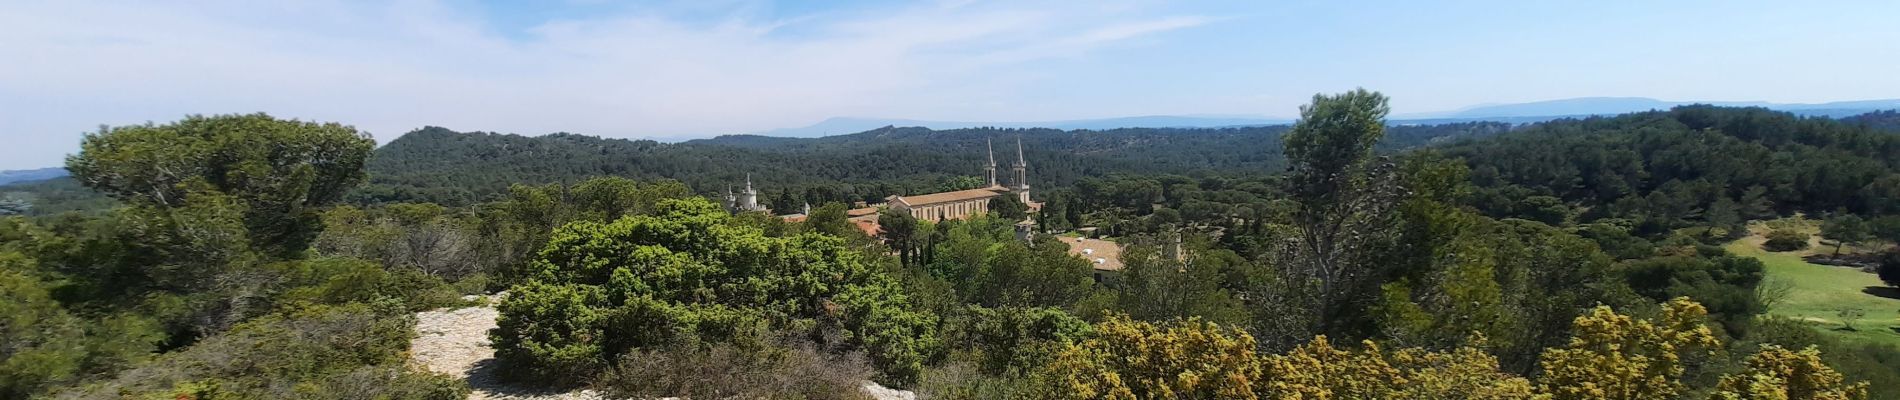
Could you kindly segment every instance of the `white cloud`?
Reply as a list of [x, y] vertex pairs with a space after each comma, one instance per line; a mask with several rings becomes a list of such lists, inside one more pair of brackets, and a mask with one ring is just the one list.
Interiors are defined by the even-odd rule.
[[1046, 58], [1075, 56], [1136, 38], [1208, 23], [1202, 16], [1154, 16], [1138, 4], [1109, 7], [1084, 3], [947, 3], [878, 10], [848, 10], [760, 19], [740, 5], [723, 18], [692, 20], [649, 11], [547, 22], [520, 34], [505, 34], [477, 13], [426, 0], [366, 4], [249, 2], [176, 4], [65, 1], [12, 4], [0, 17], [0, 138], [28, 145], [0, 148], [0, 169], [50, 165], [75, 148], [79, 132], [99, 125], [171, 120], [188, 113], [270, 112], [277, 116], [344, 122], [375, 133], [382, 141], [422, 125], [535, 134], [562, 131], [625, 137], [681, 138], [747, 132], [801, 124], [836, 115], [924, 117], [929, 110], [990, 101], [955, 94], [1009, 94], [1009, 67]]

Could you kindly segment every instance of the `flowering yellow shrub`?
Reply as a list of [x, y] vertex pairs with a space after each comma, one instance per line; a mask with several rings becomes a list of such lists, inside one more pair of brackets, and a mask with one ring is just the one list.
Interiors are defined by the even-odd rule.
[[1764, 345], [1762, 350], [1748, 359], [1742, 371], [1722, 377], [1715, 393], [1710, 396], [1714, 400], [1765, 399], [1790, 400], [1845, 400], [1866, 399], [1868, 395], [1866, 382], [1847, 384], [1842, 375], [1823, 363], [1818, 350], [1812, 347], [1797, 352], [1773, 345]]
[[1372, 341], [1363, 342], [1364, 349], [1355, 351], [1334, 348], [1323, 335], [1283, 356], [1269, 356], [1266, 362], [1268, 379], [1262, 386], [1263, 397], [1279, 399], [1431, 399], [1451, 398], [1472, 399], [1536, 399], [1527, 380], [1499, 371], [1496, 358], [1477, 348], [1465, 347], [1447, 352], [1432, 352], [1417, 348], [1408, 348], [1389, 353]]
[[[1283, 355], [1255, 355], [1253, 338], [1242, 330], [1194, 320], [1158, 325], [1115, 314], [1095, 326], [1097, 336], [1067, 345], [1052, 362], [1037, 371], [1035, 397], [1057, 399], [1521, 399], [1552, 400], [1587, 399], [1677, 399], [1688, 391], [1680, 379], [1686, 372], [1685, 356], [1712, 354], [1723, 345], [1704, 322], [1707, 310], [1684, 296], [1662, 304], [1662, 314], [1654, 320], [1635, 319], [1601, 306], [1574, 320], [1573, 337], [1566, 346], [1544, 350], [1536, 382], [1500, 370], [1497, 358], [1481, 349], [1485, 341], [1480, 333], [1464, 347], [1434, 352], [1417, 347], [1389, 350], [1369, 340], [1357, 348], [1336, 348], [1324, 335]], [[1845, 384], [1842, 375], [1820, 362], [1818, 350], [1790, 351], [1771, 345], [1748, 360], [1745, 371], [1723, 377], [1711, 399], [1858, 400], [1867, 397], [1866, 383]]]
[[1254, 354], [1255, 340], [1243, 330], [1193, 319], [1161, 325], [1133, 320], [1124, 315], [1113, 315], [1096, 325], [1096, 337], [1067, 346], [1057, 355], [1056, 360], [1039, 371], [1044, 384], [1039, 397], [1078, 399], [1255, 399], [1254, 386], [1261, 376], [1261, 359]]
[[1566, 347], [1546, 349], [1540, 361], [1542, 372], [1537, 381], [1538, 391], [1558, 400], [1579, 399], [1673, 399], [1681, 395], [1685, 388], [1679, 379], [1685, 371], [1681, 356], [1695, 352], [1712, 352], [1722, 345], [1703, 321], [1707, 313], [1703, 306], [1685, 297], [1679, 297], [1663, 304], [1662, 314], [1658, 321], [1639, 320], [1615, 313], [1608, 306], [1600, 306], [1575, 320], [1572, 339]]

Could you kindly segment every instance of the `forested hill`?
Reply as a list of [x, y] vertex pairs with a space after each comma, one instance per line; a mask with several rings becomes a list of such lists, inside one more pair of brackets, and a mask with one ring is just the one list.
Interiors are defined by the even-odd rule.
[[[1183, 173], [1258, 174], [1278, 172], [1282, 167], [1278, 138], [1287, 126], [1212, 129], [1119, 129], [1106, 131], [984, 128], [945, 130], [888, 127], [855, 134], [807, 139], [731, 136], [672, 144], [565, 134], [535, 137], [474, 132], [462, 133], [434, 126], [411, 132], [378, 149], [369, 166], [371, 182], [352, 197], [359, 202], [414, 201], [460, 204], [489, 200], [514, 183], [571, 182], [598, 175], [678, 179], [703, 194], [723, 192], [727, 186], [742, 185], [748, 172], [769, 201], [808, 202], [874, 200], [886, 195], [941, 191], [953, 177], [982, 176], [985, 139], [993, 139], [1002, 173], [1014, 158], [1015, 140], [1022, 140], [1032, 184], [1044, 187], [1064, 186], [1082, 177], [1115, 174]], [[1393, 127], [1383, 147], [1390, 149], [1414, 147], [1434, 141], [1495, 135], [1513, 128], [1505, 123], [1461, 123], [1438, 125]]]
[[1825, 213], [1843, 209], [1858, 214], [1900, 214], [1900, 134], [1872, 128], [1881, 115], [1869, 113], [1867, 121], [1801, 117], [1766, 109], [1687, 106], [1674, 109], [1599, 118], [1562, 120], [1529, 126], [1500, 137], [1445, 146], [1444, 152], [1467, 160], [1478, 188], [1477, 205], [1496, 216], [1523, 216], [1554, 223], [1569, 215], [1585, 220], [1608, 215], [1643, 218], [1653, 230], [1667, 228], [1683, 221], [1713, 218], [1759, 218], [1794, 212]]
[[1873, 112], [1842, 118], [1842, 121], [1849, 124], [1863, 126], [1873, 130], [1892, 132], [1900, 133], [1900, 110], [1885, 110]]

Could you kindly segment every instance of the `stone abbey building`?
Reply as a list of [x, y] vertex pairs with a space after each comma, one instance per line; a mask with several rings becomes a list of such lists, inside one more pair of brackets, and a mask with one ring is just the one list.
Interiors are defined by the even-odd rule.
[[988, 163], [985, 168], [988, 176], [988, 186], [974, 189], [909, 196], [887, 196], [888, 208], [907, 213], [920, 220], [939, 221], [950, 219], [961, 219], [988, 212], [988, 203], [998, 196], [1015, 196], [1024, 204], [1036, 208], [1029, 198], [1030, 187], [1026, 179], [1026, 163], [1022, 153], [1021, 140], [1017, 139], [1018, 158], [1011, 167], [1011, 179], [1008, 186], [1000, 185], [997, 176], [997, 166], [993, 153], [993, 146], [989, 146]]
[[[1009, 182], [999, 182], [993, 146], [987, 142], [988, 162], [985, 168], [989, 184], [983, 188], [907, 196], [892, 195], [885, 198], [886, 203], [880, 206], [906, 213], [919, 220], [936, 221], [963, 219], [989, 212], [989, 201], [1001, 196], [1013, 196], [1033, 211], [1039, 209], [1039, 204], [1030, 201], [1030, 186], [1027, 182], [1026, 173], [1027, 168], [1020, 139], [1017, 140], [1017, 159], [1010, 167]], [[725, 201], [726, 208], [733, 212], [772, 212], [758, 202], [758, 192], [753, 188], [748, 174], [744, 191], [735, 194], [728, 190]], [[875, 220], [879, 204], [874, 206], [850, 210], [848, 214], [854, 222], [874, 224], [866, 228], [867, 234], [875, 230]], [[790, 220], [802, 219], [805, 214], [789, 214], [781, 216]]]

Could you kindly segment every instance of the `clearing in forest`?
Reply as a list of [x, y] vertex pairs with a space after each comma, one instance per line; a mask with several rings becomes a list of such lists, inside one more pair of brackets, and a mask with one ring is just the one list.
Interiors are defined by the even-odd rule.
[[[1900, 304], [1900, 291], [1886, 285], [1874, 274], [1856, 268], [1811, 264], [1801, 257], [1806, 254], [1831, 252], [1833, 246], [1817, 243], [1807, 251], [1778, 253], [1762, 250], [1761, 245], [1765, 239], [1759, 231], [1749, 236], [1731, 243], [1725, 247], [1730, 253], [1757, 258], [1765, 264], [1767, 282], [1780, 281], [1790, 285], [1792, 290], [1769, 310], [1769, 314], [1811, 322], [1818, 330], [1850, 340], [1900, 345]], [[1844, 319], [1843, 311], [1858, 310], [1861, 314], [1856, 317], [1850, 311]], [[1845, 329], [1850, 323], [1855, 329]]]

